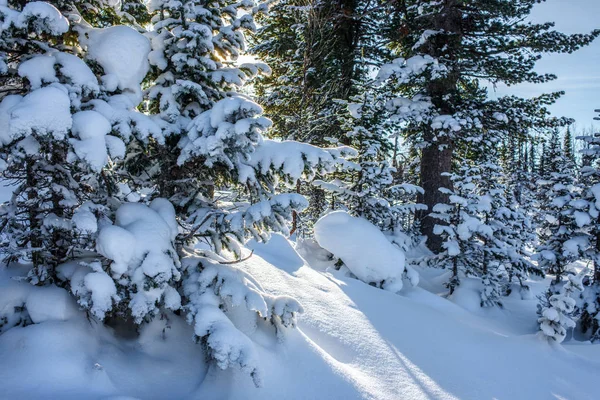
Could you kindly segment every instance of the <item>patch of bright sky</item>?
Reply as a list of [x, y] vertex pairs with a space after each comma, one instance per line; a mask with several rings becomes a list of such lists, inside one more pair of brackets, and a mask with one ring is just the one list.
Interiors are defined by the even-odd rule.
[[[525, 97], [532, 97], [543, 93], [563, 90], [567, 93], [554, 105], [550, 109], [553, 115], [570, 117], [575, 119], [578, 126], [582, 127], [591, 125], [594, 117], [599, 115], [593, 111], [600, 108], [600, 37], [589, 46], [583, 48], [572, 54], [554, 54], [546, 55], [538, 62], [536, 70], [541, 73], [552, 73], [558, 76], [556, 80], [542, 84], [525, 84], [508, 88], [503, 85], [497, 85], [496, 95], [513, 94]], [[594, 29], [600, 28], [600, 0], [549, 0], [536, 6], [531, 16], [532, 22], [543, 22], [552, 21], [556, 23], [555, 29], [565, 33], [587, 33]]]

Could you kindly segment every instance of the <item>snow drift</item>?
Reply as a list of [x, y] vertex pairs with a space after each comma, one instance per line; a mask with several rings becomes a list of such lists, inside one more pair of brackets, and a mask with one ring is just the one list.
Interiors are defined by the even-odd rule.
[[[598, 347], [581, 343], [558, 347], [538, 339], [533, 333], [537, 330], [532, 310], [530, 331], [523, 331], [522, 316], [513, 309], [508, 298], [503, 318], [515, 319], [513, 324], [499, 324], [485, 317], [475, 315], [452, 303], [420, 288], [398, 295], [377, 289], [337, 272], [320, 272], [308, 266], [284, 237], [275, 234], [270, 244], [250, 243], [255, 255], [240, 266], [262, 284], [261, 289], [274, 296], [280, 295], [295, 296], [307, 311], [299, 317], [298, 328], [277, 339], [264, 324], [250, 334], [262, 365], [263, 388], [256, 388], [249, 377], [236, 368], [224, 371], [206, 365], [201, 347], [192, 342], [193, 328], [171, 313], [144, 326], [138, 338], [115, 337], [110, 328], [86, 321], [84, 314], [73, 309], [74, 302], [55, 288], [53, 296], [64, 299], [64, 307], [40, 319], [38, 324], [14, 328], [0, 336], [0, 377], [5, 398], [36, 399], [110, 399], [120, 395], [140, 399], [188, 398], [233, 399], [373, 399], [382, 400], [413, 399], [524, 399], [531, 400], [555, 398], [590, 400], [597, 398], [596, 378], [600, 372]], [[0, 309], [6, 309], [6, 293], [12, 298], [35, 302], [34, 291], [47, 290], [9, 279], [4, 270], [0, 275]], [[536, 302], [519, 300], [519, 307], [534, 306]], [[41, 306], [32, 306], [41, 316], [47, 311]]]
[[365, 219], [353, 217], [343, 211], [335, 211], [321, 218], [315, 225], [315, 237], [319, 245], [340, 258], [352, 273], [362, 281], [375, 284], [389, 291], [398, 292], [403, 288], [403, 278], [407, 278], [413, 287], [418, 284], [418, 274], [405, 264], [405, 254], [392, 244], [388, 240], [378, 228]]

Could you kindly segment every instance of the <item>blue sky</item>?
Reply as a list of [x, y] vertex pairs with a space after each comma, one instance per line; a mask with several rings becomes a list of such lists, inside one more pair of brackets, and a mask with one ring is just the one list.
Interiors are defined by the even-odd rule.
[[[543, 84], [526, 84], [508, 88], [500, 86], [497, 89], [498, 94], [513, 93], [521, 96], [529, 97], [550, 91], [563, 90], [567, 93], [550, 109], [554, 115], [574, 118], [579, 127], [589, 126], [593, 121], [594, 109], [600, 109], [600, 37], [590, 45], [572, 54], [546, 55], [537, 65], [538, 72], [547, 73], [553, 73], [558, 76], [557, 80]], [[600, 27], [600, 0], [550, 0], [536, 6], [532, 15], [532, 20], [536, 22], [556, 21], [556, 29], [566, 33], [585, 33]]]

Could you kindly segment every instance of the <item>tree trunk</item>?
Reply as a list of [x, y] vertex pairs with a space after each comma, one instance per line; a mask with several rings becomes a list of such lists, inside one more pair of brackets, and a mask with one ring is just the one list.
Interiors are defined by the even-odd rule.
[[441, 252], [443, 240], [441, 236], [433, 234], [434, 226], [440, 222], [429, 216], [432, 211], [434, 206], [439, 203], [444, 203], [448, 201], [448, 195], [442, 193], [439, 189], [443, 187], [451, 188], [451, 183], [448, 177], [442, 175], [442, 173], [451, 172], [452, 156], [452, 146], [448, 142], [441, 151], [440, 146], [432, 145], [422, 150], [420, 174], [420, 184], [425, 193], [419, 195], [418, 202], [425, 204], [429, 209], [420, 213], [421, 225], [422, 233], [427, 236], [427, 244], [429, 248], [436, 253]]
[[600, 283], [600, 262], [599, 258], [600, 250], [600, 232], [599, 232], [595, 234], [596, 246], [596, 252], [597, 256], [594, 259], [594, 270], [593, 279], [594, 283]]
[[[431, 17], [430, 25], [435, 30], [449, 32], [445, 35], [437, 35], [423, 46], [426, 53], [435, 58], [446, 58], [451, 69], [446, 75], [440, 79], [432, 80], [427, 86], [426, 90], [436, 108], [443, 115], [453, 115], [455, 111], [455, 102], [460, 102], [460, 96], [458, 92], [458, 84], [460, 77], [459, 65], [452, 63], [455, 52], [462, 44], [462, 15], [457, 0], [446, 0], [443, 11]], [[427, 245], [433, 252], [438, 253], [442, 251], [442, 239], [433, 233], [434, 225], [441, 223], [427, 215], [432, 212], [434, 206], [439, 203], [444, 203], [448, 201], [448, 196], [440, 192], [440, 188], [452, 188], [449, 178], [441, 174], [451, 172], [453, 153], [453, 143], [452, 138], [445, 135], [440, 135], [433, 131], [425, 132], [424, 139], [429, 145], [422, 150], [420, 174], [420, 183], [425, 192], [419, 200], [428, 207], [427, 211], [418, 215], [422, 221], [422, 233], [427, 236]]]

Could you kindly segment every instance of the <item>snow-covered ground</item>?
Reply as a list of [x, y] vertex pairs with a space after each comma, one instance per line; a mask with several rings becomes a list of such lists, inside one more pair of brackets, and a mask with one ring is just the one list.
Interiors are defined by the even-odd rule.
[[[84, 314], [75, 310], [75, 303], [57, 289], [52, 298], [62, 306], [49, 309], [42, 304], [35, 305], [37, 288], [9, 279], [5, 270], [0, 277], [0, 291], [13, 291], [11, 298], [32, 304], [39, 312], [37, 324], [12, 329], [0, 336], [0, 399], [188, 399], [199, 398], [224, 399], [597, 399], [597, 378], [600, 374], [600, 346], [574, 341], [565, 342], [565, 346], [554, 346], [536, 336], [535, 298], [524, 301], [516, 294], [505, 301], [505, 309], [481, 310], [475, 282], [464, 284], [451, 299], [441, 298], [443, 276], [436, 270], [418, 270], [422, 277], [418, 287], [404, 288], [402, 294], [381, 290], [327, 267], [327, 261], [318, 260], [319, 252], [302, 251], [307, 261], [294, 249], [294, 243], [276, 234], [268, 244], [249, 243], [255, 254], [246, 262], [238, 265], [252, 275], [269, 294], [293, 296], [301, 302], [306, 312], [299, 317], [298, 329], [286, 331], [280, 340], [262, 327], [252, 335], [261, 360], [263, 388], [255, 388], [251, 378], [234, 370], [223, 371], [206, 366], [200, 347], [192, 342], [193, 331], [180, 317], [169, 315], [146, 326], [138, 338], [115, 336], [112, 330], [85, 318]], [[545, 282], [532, 282], [532, 293], [543, 291]]]

